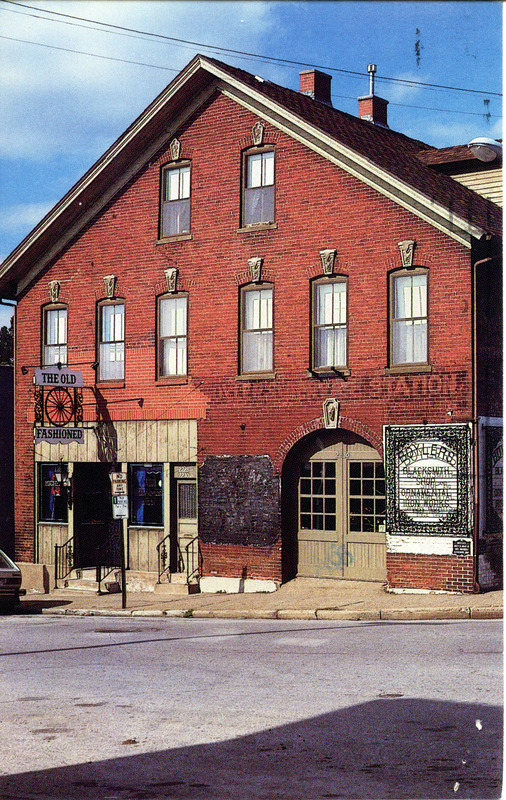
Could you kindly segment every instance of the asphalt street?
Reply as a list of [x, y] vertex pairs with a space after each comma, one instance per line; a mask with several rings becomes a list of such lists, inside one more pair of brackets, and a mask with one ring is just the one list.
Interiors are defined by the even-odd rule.
[[459, 620], [370, 622], [339, 621], [154, 619], [128, 618], [15, 616], [0, 618], [0, 654], [2, 690], [0, 799], [5, 800], [147, 800], [165, 798], [200, 800], [317, 800], [325, 798], [493, 798], [501, 796], [502, 748], [502, 621]]

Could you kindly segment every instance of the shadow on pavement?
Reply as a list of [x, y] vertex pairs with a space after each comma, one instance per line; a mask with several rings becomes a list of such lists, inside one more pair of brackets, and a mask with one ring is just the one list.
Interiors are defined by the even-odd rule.
[[16, 605], [12, 611], [6, 613], [17, 615], [34, 614], [42, 614], [43, 609], [60, 607], [70, 605], [71, 601], [59, 599], [37, 599], [30, 597], [30, 599], [22, 599], [19, 604]]
[[[382, 698], [342, 710], [233, 739], [134, 755], [135, 747], [149, 747], [149, 741], [138, 744], [135, 739], [116, 743], [131, 753], [122, 757], [0, 777], [0, 799], [97, 800], [156, 800], [163, 798], [195, 800], [319, 800], [325, 798], [381, 798], [439, 800], [446, 798], [469, 798], [483, 800], [501, 797], [502, 749], [502, 709], [496, 706], [407, 699], [392, 696]], [[59, 746], [64, 759], [65, 739], [62, 735]], [[69, 736], [84, 735], [74, 731]]]

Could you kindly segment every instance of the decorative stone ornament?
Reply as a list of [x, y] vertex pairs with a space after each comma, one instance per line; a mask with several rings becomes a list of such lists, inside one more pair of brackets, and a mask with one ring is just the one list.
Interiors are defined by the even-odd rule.
[[181, 143], [176, 137], [171, 140], [169, 147], [172, 161], [179, 160], [181, 151]]
[[259, 283], [261, 280], [261, 276], [263, 263], [263, 259], [260, 257], [255, 257], [248, 259], [248, 262], [250, 273], [251, 282], [255, 283]]
[[170, 293], [176, 293], [177, 289], [178, 268], [171, 267], [164, 270], [165, 278], [166, 279], [167, 291]]
[[324, 424], [325, 429], [334, 429], [338, 427], [339, 413], [339, 402], [334, 398], [328, 398], [322, 403]]
[[335, 249], [325, 249], [320, 251], [321, 262], [324, 275], [332, 275], [334, 270], [335, 261], [337, 252]]
[[117, 278], [115, 275], [108, 275], [103, 278], [104, 282], [106, 295], [107, 299], [113, 299], [115, 294], [115, 290]]
[[398, 243], [399, 249], [400, 250], [402, 267], [409, 268], [413, 266], [413, 258], [416, 241], [412, 240], [406, 240]]
[[59, 298], [60, 284], [58, 280], [53, 280], [49, 282], [48, 286], [50, 299], [52, 303], [57, 303]]
[[253, 145], [257, 146], [261, 146], [263, 142], [265, 127], [260, 121], [257, 121], [253, 127], [251, 135]]

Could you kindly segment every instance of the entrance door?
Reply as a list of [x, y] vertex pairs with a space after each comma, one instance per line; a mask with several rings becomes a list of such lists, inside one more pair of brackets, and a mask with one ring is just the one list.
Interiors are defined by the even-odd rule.
[[107, 541], [112, 513], [110, 480], [109, 475], [109, 465], [100, 463], [75, 463], [73, 474], [74, 520], [75, 566], [79, 568], [96, 567], [99, 559], [97, 551], [99, 547], [103, 548]]
[[298, 574], [306, 576], [368, 580], [384, 580], [386, 575], [385, 514], [385, 490], [383, 465], [379, 455], [372, 447], [360, 441], [341, 441], [319, 451], [301, 464], [298, 489]]
[[176, 552], [171, 560], [176, 569], [171, 571], [192, 573], [197, 567], [198, 542], [196, 538], [198, 534], [197, 513], [197, 499], [196, 466], [192, 465], [177, 465], [173, 466], [172, 497], [171, 505], [174, 511], [172, 530], [176, 530], [176, 539], [174, 543]]

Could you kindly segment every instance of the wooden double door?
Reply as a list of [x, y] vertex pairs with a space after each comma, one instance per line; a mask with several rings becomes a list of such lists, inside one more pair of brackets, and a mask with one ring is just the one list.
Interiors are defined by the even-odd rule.
[[376, 450], [362, 441], [354, 441], [349, 435], [345, 441], [339, 441], [319, 451], [299, 463], [298, 488], [298, 559], [297, 574], [303, 576], [356, 579], [361, 580], [386, 580], [385, 487], [383, 463]]

